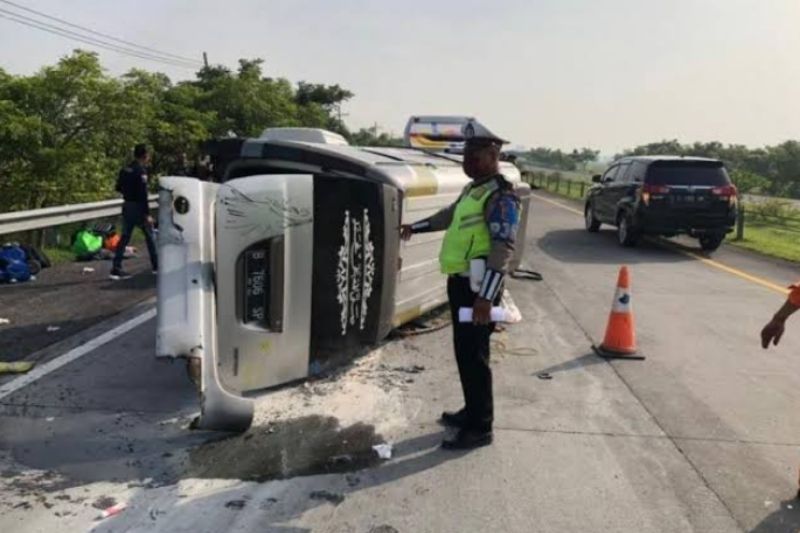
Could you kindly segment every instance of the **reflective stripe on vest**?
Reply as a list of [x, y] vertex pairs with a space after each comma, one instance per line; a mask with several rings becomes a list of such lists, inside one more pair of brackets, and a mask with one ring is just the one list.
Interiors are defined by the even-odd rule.
[[469, 260], [479, 257], [484, 257], [489, 254], [491, 243], [489, 231], [484, 216], [485, 204], [490, 196], [500, 188], [496, 178], [473, 188], [457, 202], [452, 221], [445, 235], [439, 258], [442, 274], [457, 274], [469, 271]]

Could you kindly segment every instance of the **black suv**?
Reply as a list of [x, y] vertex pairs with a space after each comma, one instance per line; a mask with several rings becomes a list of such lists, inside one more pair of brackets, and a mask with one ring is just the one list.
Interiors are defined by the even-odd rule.
[[597, 233], [602, 223], [616, 225], [619, 243], [625, 246], [634, 246], [643, 234], [670, 236], [685, 234], [698, 238], [703, 251], [715, 251], [735, 225], [737, 209], [737, 191], [730, 179], [722, 162], [713, 159], [671, 156], [637, 156], [622, 158], [614, 162], [603, 175], [594, 175], [593, 180], [596, 184], [588, 191], [585, 206], [585, 224], [588, 231]]

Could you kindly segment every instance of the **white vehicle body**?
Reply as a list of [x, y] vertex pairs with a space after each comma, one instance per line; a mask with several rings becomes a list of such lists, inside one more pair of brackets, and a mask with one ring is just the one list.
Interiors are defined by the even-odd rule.
[[[456, 158], [405, 148], [367, 148], [347, 146], [322, 133], [315, 138], [334, 142], [310, 142], [286, 140], [287, 133], [241, 142], [240, 155], [227, 166], [222, 184], [183, 177], [165, 177], [160, 180], [158, 314], [157, 355], [161, 357], [187, 357], [200, 359], [201, 415], [198, 426], [213, 429], [243, 430], [251, 423], [252, 405], [248, 397], [275, 386], [304, 378], [355, 356], [366, 347], [383, 339], [392, 329], [446, 302], [446, 278], [439, 272], [438, 255], [443, 233], [420, 234], [409, 242], [399, 241], [399, 225], [420, 220], [455, 201], [469, 181]], [[524, 242], [530, 190], [515, 167], [504, 163], [501, 171], [516, 187], [524, 202], [519, 241]], [[519, 264], [524, 246], [519, 246], [515, 264]]]

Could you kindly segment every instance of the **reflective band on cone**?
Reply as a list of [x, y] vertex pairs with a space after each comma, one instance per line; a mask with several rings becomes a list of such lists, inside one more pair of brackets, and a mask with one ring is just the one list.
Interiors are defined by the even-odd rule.
[[637, 354], [634, 317], [632, 309], [632, 299], [630, 287], [630, 276], [627, 266], [622, 266], [619, 272], [617, 285], [603, 343], [599, 347], [593, 346], [598, 355], [608, 358], [638, 359], [642, 361], [645, 357]]

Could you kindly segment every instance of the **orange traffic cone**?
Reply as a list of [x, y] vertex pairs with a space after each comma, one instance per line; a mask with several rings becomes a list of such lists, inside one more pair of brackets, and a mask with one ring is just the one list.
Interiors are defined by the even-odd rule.
[[605, 339], [599, 347], [592, 346], [596, 353], [602, 357], [628, 359], [645, 360], [644, 356], [637, 354], [635, 334], [635, 323], [631, 303], [630, 276], [627, 266], [622, 266], [619, 273], [617, 286], [606, 330]]

